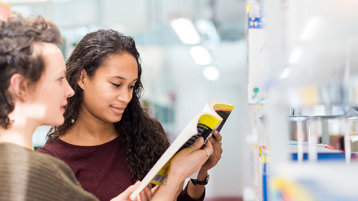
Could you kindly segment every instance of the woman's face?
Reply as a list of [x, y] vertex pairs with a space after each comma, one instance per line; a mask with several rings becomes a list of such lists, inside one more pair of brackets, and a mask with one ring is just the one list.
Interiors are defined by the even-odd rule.
[[66, 79], [65, 74], [66, 69], [64, 59], [62, 54], [60, 50], [56, 45], [48, 43], [40, 43], [35, 45], [35, 51], [40, 54], [41, 54], [44, 61], [45, 67], [40, 79], [34, 86], [29, 102], [35, 109], [35, 115], [40, 119], [40, 123], [44, 125], [52, 125], [56, 126], [61, 125], [64, 121], [63, 115], [65, 110], [64, 108], [67, 104], [67, 98], [68, 98], [74, 95], [74, 92], [68, 83]]
[[135, 84], [138, 79], [138, 66], [135, 57], [128, 53], [121, 53], [119, 54], [113, 54], [108, 56], [100, 67], [94, 73], [93, 77], [88, 77], [84, 72], [84, 78], [79, 80], [78, 84], [83, 90], [83, 100], [82, 109], [94, 117], [103, 121], [114, 123], [120, 121], [125, 110], [132, 98]]

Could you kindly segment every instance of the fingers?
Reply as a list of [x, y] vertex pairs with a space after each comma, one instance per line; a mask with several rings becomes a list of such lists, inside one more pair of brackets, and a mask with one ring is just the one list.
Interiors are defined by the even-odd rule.
[[194, 147], [194, 150], [191, 151], [193, 151], [201, 148], [204, 143], [204, 141], [203, 137], [199, 137], [192, 146]]
[[220, 155], [223, 151], [221, 143], [216, 142], [215, 140], [211, 140], [210, 142], [212, 143], [214, 150], [215, 153], [220, 153]]
[[221, 158], [221, 154], [222, 156], [223, 151], [221, 143], [219, 143], [215, 140], [213, 138], [210, 142], [212, 143], [213, 147], [213, 154], [211, 155], [211, 159], [214, 159], [214, 161], [219, 161]]
[[[113, 201], [119, 201], [130, 200], [130, 198], [129, 198], [132, 193], [139, 187], [140, 183], [138, 180], [134, 185], [129, 186], [126, 190], [116, 197], [110, 200]], [[137, 198], [140, 196], [137, 196], [136, 199], [137, 201], [141, 201], [140, 197], [139, 199]]]
[[204, 138], [200, 137], [191, 145], [195, 148], [194, 149], [193, 151], [190, 147], [188, 147], [183, 150], [182, 150], [175, 155], [171, 162], [171, 165], [169, 171], [169, 175], [171, 175], [167, 177], [176, 178], [171, 180], [173, 181], [174, 180], [179, 182], [183, 182], [186, 178], [195, 172], [197, 172], [209, 158], [210, 156], [213, 152], [213, 146], [211, 142], [209, 140], [205, 147], [201, 148], [204, 142]]
[[212, 141], [208, 141], [206, 145], [203, 150], [206, 152], [208, 157], [210, 157], [210, 156], [213, 152], [213, 146], [211, 142]]
[[217, 154], [217, 153], [222, 154], [223, 150], [222, 147], [222, 142], [221, 144], [222, 137], [218, 131], [215, 131], [214, 133], [214, 137], [216, 138], [210, 138], [211, 143], [212, 142], [214, 149], [214, 153]]
[[150, 183], [146, 185], [148, 186], [147, 187], [150, 189], [152, 188], [152, 184]]
[[140, 184], [140, 183], [138, 180], [136, 183], [128, 187], [125, 191], [120, 194], [125, 196], [129, 195], [128, 196], [133, 192], [134, 192], [134, 190], [138, 188]]
[[151, 190], [148, 186], [144, 188], [142, 192], [140, 192], [139, 196], [139, 200], [137, 197], [137, 201], [148, 201], [152, 199], [152, 194]]
[[[152, 199], [152, 192], [149, 186], [145, 187], [141, 193], [136, 197], [136, 201], [148, 201]], [[129, 187], [122, 193], [121, 194], [119, 198], [122, 198], [119, 200], [129, 200], [129, 197], [132, 192], [139, 187], [140, 183], [138, 180], [134, 185], [132, 185]]]
[[144, 191], [146, 199], [149, 200], [153, 199], [152, 198], [152, 196], [151, 189], [148, 187], [147, 187], [142, 191]]
[[147, 201], [146, 196], [144, 190], [143, 191], [142, 190], [136, 200], [137, 201]]
[[215, 161], [217, 162], [221, 159], [222, 153], [223, 152], [221, 147], [217, 148], [215, 148], [213, 154], [211, 156], [214, 160]]
[[222, 137], [220, 133], [216, 130], [215, 130], [214, 134], [213, 134], [215, 138], [214, 140], [215, 140], [219, 143], [221, 143], [222, 139]]
[[152, 196], [153, 195], [157, 192], [157, 191], [159, 188], [159, 186], [157, 185], [151, 189]]

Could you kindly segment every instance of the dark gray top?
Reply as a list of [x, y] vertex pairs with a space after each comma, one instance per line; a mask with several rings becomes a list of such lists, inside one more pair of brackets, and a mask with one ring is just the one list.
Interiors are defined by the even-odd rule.
[[79, 183], [76, 179], [71, 169], [63, 162], [51, 156], [30, 150], [20, 146], [8, 143], [0, 143], [0, 200], [17, 201], [67, 201], [65, 200], [87, 201], [98, 200], [96, 197], [82, 189]]

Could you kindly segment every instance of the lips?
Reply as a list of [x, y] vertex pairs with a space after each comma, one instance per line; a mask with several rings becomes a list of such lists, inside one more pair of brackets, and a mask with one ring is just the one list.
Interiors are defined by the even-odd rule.
[[113, 112], [117, 114], [121, 114], [120, 115], [124, 113], [125, 107], [120, 107], [110, 106]]
[[67, 105], [67, 101], [66, 103], [60, 106], [60, 110], [63, 112], [65, 112], [65, 109]]

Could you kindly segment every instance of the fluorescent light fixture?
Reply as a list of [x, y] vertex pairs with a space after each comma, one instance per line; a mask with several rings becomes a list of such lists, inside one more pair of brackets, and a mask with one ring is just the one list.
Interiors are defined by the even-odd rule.
[[305, 25], [303, 29], [302, 33], [300, 37], [300, 40], [303, 41], [311, 40], [314, 36], [321, 26], [322, 22], [322, 19], [320, 17], [314, 16], [316, 17], [311, 17]]
[[178, 36], [182, 43], [189, 45], [192, 45], [199, 44], [201, 40], [200, 37], [200, 36], [191, 20], [184, 18], [178, 18], [171, 21], [170, 24]]
[[207, 65], [211, 63], [212, 62], [212, 58], [210, 53], [209, 52], [205, 47], [201, 46], [194, 46], [190, 48], [190, 53], [195, 63], [199, 65]]
[[287, 78], [289, 76], [291, 69], [287, 67], [288, 68], [285, 68], [282, 72], [280, 76], [281, 79]]
[[203, 19], [199, 19], [201, 20], [197, 20], [195, 24], [198, 30], [205, 39], [206, 40], [210, 41], [208, 42], [218, 43], [220, 40], [220, 38], [216, 28], [214, 24], [211, 20]]
[[302, 55], [302, 47], [298, 47], [294, 49], [290, 55], [288, 61], [289, 64], [292, 64], [297, 63], [298, 60], [301, 59]]
[[220, 77], [220, 73], [218, 69], [216, 67], [212, 66], [206, 66], [208, 67], [204, 67], [203, 72], [204, 77], [208, 80], [209, 80], [213, 81], [218, 79]]

